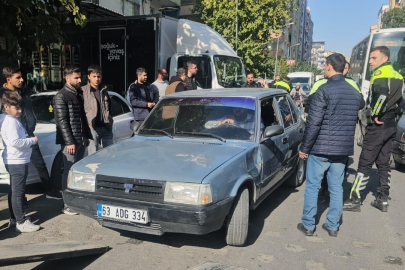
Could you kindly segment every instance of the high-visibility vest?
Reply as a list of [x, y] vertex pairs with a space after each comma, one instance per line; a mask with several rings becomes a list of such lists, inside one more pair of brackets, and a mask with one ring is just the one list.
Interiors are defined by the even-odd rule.
[[277, 86], [283, 87], [284, 89], [289, 91], [290, 93], [291, 89], [288, 83], [287, 83], [283, 81], [279, 81], [277, 82], [273, 85], [277, 88], [278, 88]]

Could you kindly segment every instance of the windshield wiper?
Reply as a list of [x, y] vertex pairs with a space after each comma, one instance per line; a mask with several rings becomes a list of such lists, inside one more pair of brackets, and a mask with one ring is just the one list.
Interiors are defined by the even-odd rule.
[[163, 130], [155, 129], [143, 129], [141, 130], [149, 131], [153, 131], [162, 133], [166, 135], [172, 139], [173, 139], [173, 136], [169, 133]]
[[226, 141], [223, 137], [213, 134], [209, 133], [193, 132], [178, 132], [175, 134], [192, 135], [202, 136], [215, 138], [225, 143]]

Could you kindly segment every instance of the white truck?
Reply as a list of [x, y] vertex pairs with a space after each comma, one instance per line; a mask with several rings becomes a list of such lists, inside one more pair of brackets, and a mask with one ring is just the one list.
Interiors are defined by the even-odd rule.
[[309, 92], [313, 85], [315, 81], [315, 77], [313, 73], [311, 72], [292, 72], [287, 75], [290, 79], [291, 85], [292, 83], [293, 87], [298, 83], [302, 84], [301, 85], [302, 90], [303, 89], [305, 93], [309, 93]]
[[[158, 68], [166, 68], [170, 77], [176, 74], [177, 68], [186, 67], [187, 61], [192, 60], [197, 63], [198, 71], [196, 78], [197, 85], [201, 88], [230, 88], [241, 87], [246, 81], [244, 65], [230, 45], [224, 38], [211, 28], [204, 24], [182, 19], [178, 20], [174, 18], [157, 16], [146, 16], [124, 17], [90, 20], [83, 29], [73, 25], [66, 26], [67, 42], [76, 53], [71, 62], [77, 62], [84, 72], [90, 64], [100, 64], [103, 70], [103, 82], [111, 87], [109, 89], [123, 95], [127, 90], [129, 85], [136, 80], [136, 69], [143, 66], [148, 72], [148, 80], [151, 84], [156, 78]], [[82, 79], [86, 80], [87, 74], [83, 72]]]

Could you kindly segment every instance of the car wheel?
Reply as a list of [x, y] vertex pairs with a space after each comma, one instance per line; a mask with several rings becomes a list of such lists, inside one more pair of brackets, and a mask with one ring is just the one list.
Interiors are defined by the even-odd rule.
[[227, 244], [231, 246], [243, 246], [246, 242], [248, 233], [249, 219], [249, 192], [247, 188], [243, 188], [243, 189], [239, 191], [234, 203], [229, 214], [228, 219], [229, 220], [227, 228], [226, 239]]
[[287, 179], [285, 183], [287, 186], [295, 188], [300, 186], [303, 184], [306, 179], [306, 161], [305, 161], [300, 158], [298, 158], [298, 162], [296, 171]]
[[404, 165], [398, 162], [394, 159], [393, 155], [391, 155], [390, 162], [390, 168], [396, 170], [401, 169], [403, 166]]
[[51, 173], [51, 177], [53, 186], [56, 190], [61, 190], [62, 188], [62, 183], [63, 163], [63, 159], [62, 152], [59, 151], [57, 155], [56, 155], [52, 165]]

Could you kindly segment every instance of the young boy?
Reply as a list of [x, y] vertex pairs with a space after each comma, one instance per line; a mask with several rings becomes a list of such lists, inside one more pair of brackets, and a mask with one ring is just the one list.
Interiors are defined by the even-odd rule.
[[21, 107], [22, 99], [18, 92], [7, 90], [3, 95], [2, 100], [6, 114], [1, 115], [0, 121], [1, 127], [1, 134], [4, 146], [4, 150], [2, 155], [5, 166], [10, 175], [10, 190], [8, 196], [9, 208], [11, 216], [10, 221], [10, 226], [16, 225], [16, 232], [32, 232], [40, 230], [40, 226], [33, 224], [27, 217], [26, 219], [23, 208], [23, 202], [24, 198], [26, 181], [28, 173], [28, 167], [32, 151], [31, 146], [38, 143], [37, 137], [28, 138], [26, 130], [18, 119], [22, 112]]

